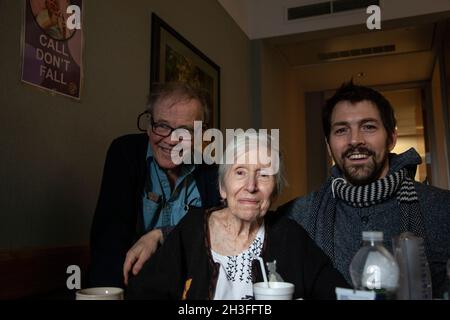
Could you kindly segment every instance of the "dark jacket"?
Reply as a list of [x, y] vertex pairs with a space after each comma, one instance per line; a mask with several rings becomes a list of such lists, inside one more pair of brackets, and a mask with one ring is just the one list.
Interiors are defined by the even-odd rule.
[[[89, 272], [89, 286], [113, 286], [124, 287], [122, 271], [126, 253], [131, 247], [144, 233], [142, 200], [146, 177], [148, 177], [148, 170], [146, 160], [147, 149], [149, 141], [146, 133], [126, 135], [118, 138], [113, 141], [107, 153], [100, 192], [91, 229], [91, 264]], [[217, 206], [220, 200], [217, 183], [217, 166], [199, 165], [193, 172], [200, 195], [203, 207], [205, 208]]]
[[[384, 232], [384, 246], [393, 253], [391, 238], [400, 234], [400, 208], [395, 196], [379, 204], [364, 208], [355, 208], [338, 199], [336, 206], [335, 235], [335, 267], [342, 273], [349, 283], [351, 283], [349, 271], [350, 262], [360, 247], [362, 241], [361, 237], [362, 231], [375, 230]], [[446, 263], [450, 256], [450, 192], [420, 183], [415, 182], [415, 187], [418, 197], [425, 230], [427, 257], [430, 267], [432, 278], [433, 297], [442, 298], [443, 293], [448, 290], [448, 280], [446, 272]], [[280, 213], [288, 215], [302, 225], [309, 234], [311, 238], [316, 240], [320, 248], [326, 245], [320, 240], [322, 235], [317, 232], [313, 232], [316, 222], [313, 218], [313, 203], [321, 198], [319, 192], [315, 192], [293, 200], [278, 208]], [[411, 150], [398, 155], [391, 154], [389, 174], [409, 166], [415, 167], [420, 160], [419, 156]], [[337, 176], [341, 175], [337, 168], [333, 167], [332, 175]]]
[[[178, 300], [182, 298], [186, 283], [190, 283], [189, 289], [186, 294], [186, 299], [213, 299], [219, 271], [219, 264], [214, 263], [211, 254], [207, 221], [210, 213], [199, 209], [193, 209], [185, 216], [171, 233], [162, 247], [144, 266], [136, 277], [131, 278], [127, 291], [127, 299], [173, 299]], [[265, 262], [276, 260], [277, 271], [286, 282], [292, 282], [295, 286], [294, 298], [315, 299], [335, 299], [335, 286], [348, 287], [345, 281], [338, 271], [333, 268], [331, 262], [327, 257], [315, 244], [298, 224], [273, 212], [269, 212], [265, 219], [266, 230], [264, 243], [261, 256]], [[259, 265], [254, 259], [253, 268], [253, 283], [263, 281]]]

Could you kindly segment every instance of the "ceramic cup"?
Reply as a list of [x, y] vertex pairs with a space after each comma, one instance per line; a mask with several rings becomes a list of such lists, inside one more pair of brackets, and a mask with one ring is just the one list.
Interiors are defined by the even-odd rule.
[[95, 287], [91, 288], [87, 288], [76, 291], [76, 300], [123, 300], [123, 289], [114, 287]]

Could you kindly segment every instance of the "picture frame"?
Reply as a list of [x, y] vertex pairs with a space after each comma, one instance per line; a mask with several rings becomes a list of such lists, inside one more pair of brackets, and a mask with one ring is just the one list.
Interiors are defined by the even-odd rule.
[[152, 13], [151, 21], [151, 55], [150, 84], [166, 82], [185, 82], [192, 85], [201, 87], [205, 89], [211, 107], [209, 119], [207, 119], [209, 126], [220, 129], [220, 67], [197, 48], [154, 13]]

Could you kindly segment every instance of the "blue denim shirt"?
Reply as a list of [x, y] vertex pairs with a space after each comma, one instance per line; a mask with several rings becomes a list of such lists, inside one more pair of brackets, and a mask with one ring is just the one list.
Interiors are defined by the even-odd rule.
[[149, 176], [149, 191], [155, 195], [159, 196], [159, 202], [146, 196], [148, 191], [144, 191], [143, 198], [143, 214], [145, 231], [148, 231], [153, 229], [176, 225], [187, 212], [191, 206], [198, 207], [202, 206], [201, 198], [193, 174], [195, 167], [194, 165], [182, 165], [180, 175], [176, 181], [174, 189], [171, 190], [169, 180], [165, 172], [154, 159], [150, 143], [147, 149], [147, 161]]

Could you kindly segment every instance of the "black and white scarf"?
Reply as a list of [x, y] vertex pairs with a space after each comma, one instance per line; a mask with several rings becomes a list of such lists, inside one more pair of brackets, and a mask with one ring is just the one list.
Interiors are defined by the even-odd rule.
[[361, 186], [354, 186], [348, 183], [342, 178], [330, 177], [320, 190], [312, 205], [312, 212], [315, 216], [315, 222], [314, 230], [310, 230], [311, 234], [315, 235], [315, 239], [334, 263], [334, 234], [336, 203], [338, 198], [354, 207], [360, 208], [372, 206], [383, 202], [395, 195], [400, 208], [400, 232], [410, 231], [424, 239], [424, 228], [417, 194], [411, 174], [406, 168], [404, 168], [389, 175], [370, 184]]

